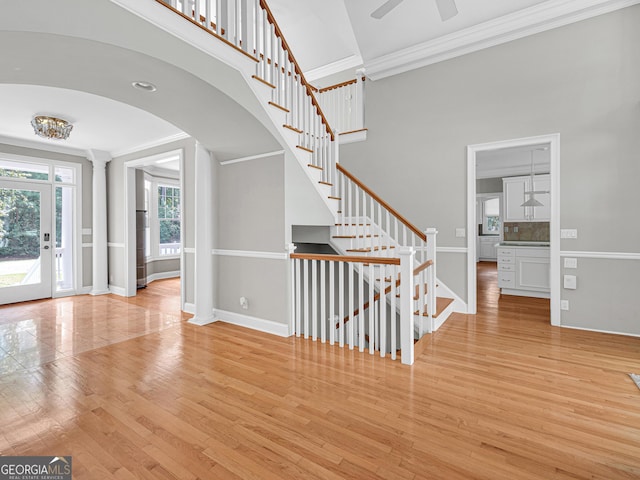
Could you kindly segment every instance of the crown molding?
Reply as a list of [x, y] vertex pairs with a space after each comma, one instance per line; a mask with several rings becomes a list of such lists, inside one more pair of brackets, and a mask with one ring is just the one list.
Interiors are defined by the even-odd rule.
[[360, 55], [352, 55], [326, 65], [305, 72], [305, 77], [308, 82], [312, 82], [346, 70], [362, 66], [363, 60]]
[[365, 63], [368, 79], [377, 80], [405, 72], [528, 36], [638, 4], [640, 0], [549, 0], [545, 2], [454, 33], [373, 59]]
[[140, 152], [152, 148], [161, 146], [175, 141], [182, 140], [186, 139], [191, 137], [187, 133], [183, 132], [178, 132], [178, 133], [165, 137], [158, 139], [145, 143], [137, 145], [133, 147], [112, 152], [111, 154], [113, 158], [119, 157], [131, 154]]
[[58, 145], [52, 145], [34, 141], [12, 137], [0, 135], [0, 144], [5, 144], [24, 148], [35, 149], [43, 151], [51, 152], [82, 157], [83, 158], [87, 158], [87, 151], [84, 149]]

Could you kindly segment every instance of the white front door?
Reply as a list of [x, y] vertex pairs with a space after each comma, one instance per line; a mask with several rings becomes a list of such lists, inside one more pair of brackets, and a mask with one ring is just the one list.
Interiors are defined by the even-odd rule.
[[55, 246], [52, 229], [51, 185], [0, 179], [0, 304], [4, 304], [52, 297], [52, 254]]

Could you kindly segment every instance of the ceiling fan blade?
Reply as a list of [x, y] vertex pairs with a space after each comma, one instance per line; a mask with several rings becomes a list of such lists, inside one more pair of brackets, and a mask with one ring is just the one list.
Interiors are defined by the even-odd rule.
[[393, 9], [399, 5], [403, 0], [389, 0], [386, 2], [372, 13], [371, 17], [375, 19], [380, 19], [389, 13]]
[[446, 21], [452, 18], [458, 14], [458, 10], [456, 5], [455, 0], [436, 0], [437, 7], [442, 21]]

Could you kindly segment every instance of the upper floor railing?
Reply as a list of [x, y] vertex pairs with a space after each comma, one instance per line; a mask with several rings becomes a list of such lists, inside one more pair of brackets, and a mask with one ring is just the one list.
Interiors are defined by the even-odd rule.
[[341, 134], [348, 134], [357, 132], [365, 129], [364, 110], [364, 92], [365, 78], [360, 72], [355, 79], [318, 89], [315, 92], [317, 98], [323, 111], [327, 117], [335, 131]]

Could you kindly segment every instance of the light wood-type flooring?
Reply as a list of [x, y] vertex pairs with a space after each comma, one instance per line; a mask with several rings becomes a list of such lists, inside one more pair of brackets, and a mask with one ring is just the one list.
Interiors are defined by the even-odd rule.
[[[74, 479], [287, 479], [292, 478], [355, 479], [625, 479], [640, 478], [640, 391], [626, 374], [640, 369], [640, 339], [550, 327], [547, 300], [501, 297], [495, 285], [495, 264], [481, 264], [479, 271], [479, 312], [475, 317], [455, 314], [431, 338], [413, 368], [385, 359], [302, 339], [277, 337], [221, 323], [198, 328], [183, 321], [175, 300], [180, 291], [176, 281], [157, 281], [132, 301], [113, 296], [81, 297], [0, 307], [0, 324], [7, 325], [37, 316], [40, 328], [49, 335], [32, 337], [65, 354], [41, 365], [31, 365], [0, 376], [0, 454], [5, 455], [73, 455]], [[111, 329], [120, 332], [105, 345], [87, 346], [93, 328], [105, 333]], [[64, 335], [74, 336], [76, 327], [82, 334], [81, 349], [74, 351]], [[75, 310], [68, 324], [58, 319], [69, 309]], [[13, 349], [11, 356], [20, 364], [20, 351]], [[60, 337], [57, 332], [67, 325], [72, 329]]]

